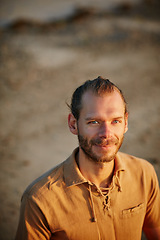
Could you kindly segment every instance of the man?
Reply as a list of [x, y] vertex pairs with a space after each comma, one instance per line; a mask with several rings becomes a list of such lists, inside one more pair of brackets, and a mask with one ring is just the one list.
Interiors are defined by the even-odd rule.
[[122, 153], [118, 152], [128, 128], [128, 113], [125, 99], [120, 89], [108, 80], [100, 77], [91, 81], [87, 81], [74, 92], [70, 106], [71, 112], [68, 117], [68, 123], [70, 131], [74, 134], [78, 136], [79, 146], [68, 159], [45, 174], [29, 186], [23, 195], [21, 209], [19, 224], [16, 237], [16, 240], [38, 240], [50, 239], [61, 240], [69, 239], [72, 240], [137, 240], [141, 239], [142, 229], [143, 229], [148, 239], [156, 240], [160, 238], [160, 192], [157, 177], [151, 164], [144, 160]]

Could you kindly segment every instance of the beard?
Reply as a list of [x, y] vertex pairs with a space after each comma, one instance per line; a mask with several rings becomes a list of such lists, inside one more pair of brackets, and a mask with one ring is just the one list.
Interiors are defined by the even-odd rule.
[[[88, 139], [83, 137], [82, 135], [78, 134], [79, 145], [82, 150], [88, 159], [94, 162], [99, 163], [109, 162], [115, 159], [115, 157], [123, 142], [124, 137], [123, 135], [122, 139], [113, 138], [109, 139], [99, 138], [94, 138], [89, 141], [88, 140]], [[93, 150], [94, 145], [96, 147], [111, 146], [111, 148], [111, 149], [105, 150], [106, 151], [101, 151], [100, 154], [96, 153], [97, 152]], [[114, 147], [114, 149], [113, 150], [112, 147]]]

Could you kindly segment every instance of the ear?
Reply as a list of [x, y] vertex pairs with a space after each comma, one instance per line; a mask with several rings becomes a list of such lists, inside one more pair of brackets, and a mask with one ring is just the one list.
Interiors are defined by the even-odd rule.
[[68, 116], [68, 125], [71, 132], [72, 133], [76, 135], [78, 134], [77, 125], [77, 121], [75, 117], [74, 117], [72, 113], [71, 112]]
[[124, 132], [125, 134], [128, 130], [128, 113], [126, 113], [125, 116], [125, 127]]

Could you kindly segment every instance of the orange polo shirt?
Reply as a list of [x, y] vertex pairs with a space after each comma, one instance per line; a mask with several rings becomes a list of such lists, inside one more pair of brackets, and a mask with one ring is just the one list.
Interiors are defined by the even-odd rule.
[[115, 159], [115, 170], [111, 185], [106, 191], [105, 196], [98, 187], [85, 179], [82, 175], [75, 161], [75, 155], [79, 149], [76, 149], [70, 157], [65, 161], [45, 174], [30, 185], [24, 193], [22, 199], [19, 223], [16, 236], [16, 240], [44, 240], [48, 239], [61, 240], [115, 240], [140, 240], [143, 226], [151, 228], [160, 226], [160, 195], [159, 186], [156, 174], [151, 164], [144, 160], [119, 152]]

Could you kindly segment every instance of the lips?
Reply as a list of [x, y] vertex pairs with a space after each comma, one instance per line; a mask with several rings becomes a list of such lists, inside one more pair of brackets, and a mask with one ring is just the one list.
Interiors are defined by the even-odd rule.
[[96, 143], [96, 146], [101, 147], [110, 147], [112, 145], [114, 144], [110, 144], [100, 145], [101, 144], [97, 145]]

